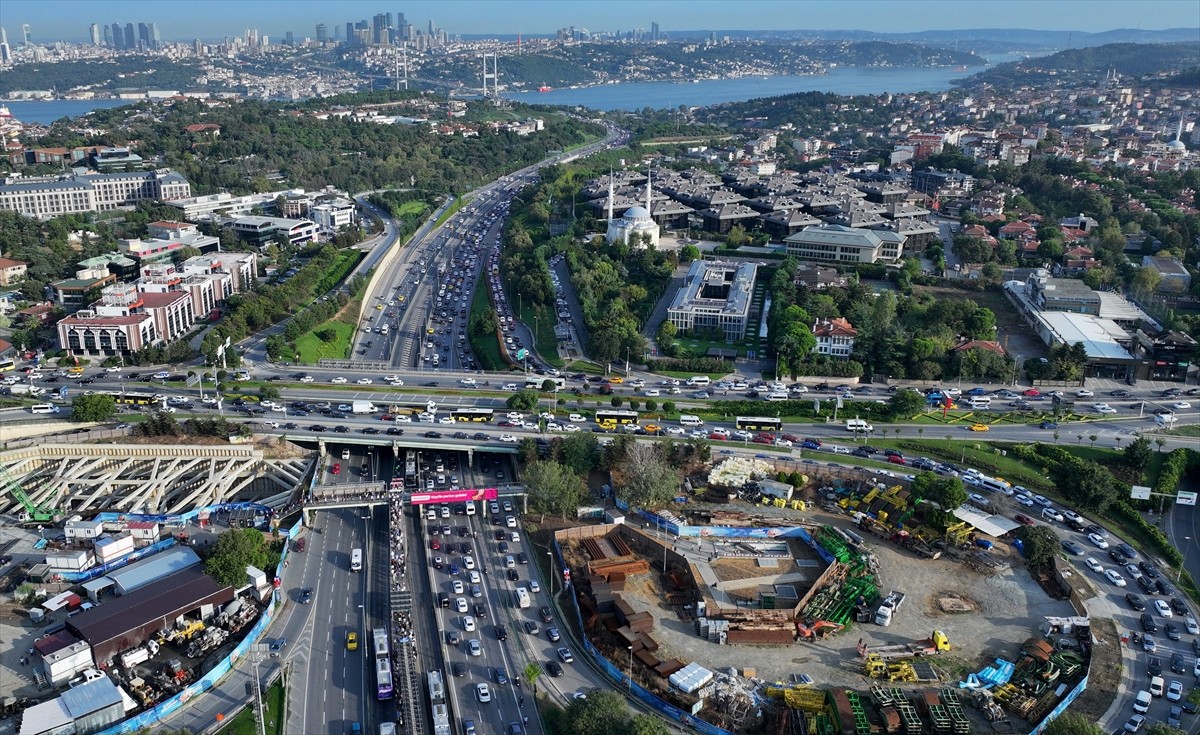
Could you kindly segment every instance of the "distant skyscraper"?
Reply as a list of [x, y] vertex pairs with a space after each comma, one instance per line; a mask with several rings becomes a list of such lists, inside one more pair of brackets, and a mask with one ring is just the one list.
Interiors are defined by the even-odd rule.
[[111, 48], [113, 47], [113, 44], [110, 25], [103, 25], [103, 42], [104, 46]]
[[294, 46], [294, 37], [292, 31], [287, 31], [285, 34], [285, 41], [286, 45], [290, 46]]
[[31, 29], [29, 24], [23, 24], [22, 27], [23, 45], [27, 46], [31, 45]]
[[204, 46], [203, 42], [199, 39], [195, 39], [193, 43], [193, 47], [194, 53], [198, 56], [204, 56]]
[[7, 34], [5, 29], [0, 25], [0, 44], [8, 44]]
[[428, 24], [428, 28], [427, 32], [431, 37], [434, 33], [434, 21], [431, 19], [429, 19]]
[[658, 22], [652, 22], [651, 27], [651, 41], [655, 42], [659, 41], [659, 36], [660, 30]]
[[123, 31], [120, 23], [115, 22], [111, 24], [112, 39], [112, 48], [120, 50], [125, 48]]
[[142, 22], [138, 22], [138, 43], [140, 48], [144, 49], [148, 49], [150, 45], [149, 29], [146, 23]]
[[161, 45], [161, 39], [155, 22], [151, 22], [147, 24], [150, 47], [157, 50]]
[[129, 49], [135, 49], [137, 46], [137, 40], [133, 23], [126, 23], [124, 29], [124, 48]]
[[372, 18], [371, 33], [371, 40], [373, 44], [381, 44], [386, 42], [386, 35], [387, 20], [386, 15], [382, 13], [378, 13]]
[[99, 46], [101, 42], [101, 37], [99, 25], [93, 22], [89, 27], [89, 33], [90, 41], [93, 46]]
[[353, 45], [355, 36], [354, 33], [354, 22], [347, 22], [345, 26], [345, 32], [346, 36], [345, 38], [347, 46]]
[[7, 42], [0, 42], [0, 64], [7, 65], [11, 59], [11, 53], [10, 48]]
[[327, 28], [325, 24], [316, 24], [316, 39], [319, 43], [323, 43], [327, 41]]

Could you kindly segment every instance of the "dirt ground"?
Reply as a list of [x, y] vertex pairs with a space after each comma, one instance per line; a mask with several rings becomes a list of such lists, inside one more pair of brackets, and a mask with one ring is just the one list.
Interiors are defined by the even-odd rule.
[[[907, 599], [890, 627], [858, 624], [826, 640], [780, 647], [723, 646], [707, 642], [696, 634], [693, 622], [664, 604], [657, 572], [630, 578], [623, 595], [637, 610], [649, 610], [657, 620], [652, 636], [660, 643], [659, 658], [676, 657], [714, 669], [754, 667], [758, 678], [767, 682], [788, 681], [792, 674], [808, 674], [820, 686], [842, 686], [864, 691], [877, 682], [866, 677], [855, 648], [860, 638], [869, 644], [893, 644], [928, 638], [935, 629], [944, 632], [950, 639], [952, 650], [930, 660], [948, 685], [991, 664], [998, 658], [1014, 661], [1023, 642], [1037, 633], [1044, 616], [1068, 616], [1073, 614], [1069, 602], [1050, 600], [1017, 560], [1011, 568], [986, 577], [948, 559], [922, 560], [889, 544], [869, 539], [868, 544], [879, 560], [880, 594], [896, 589], [907, 593]], [[810, 511], [803, 514], [807, 521], [852, 528], [849, 517]]]

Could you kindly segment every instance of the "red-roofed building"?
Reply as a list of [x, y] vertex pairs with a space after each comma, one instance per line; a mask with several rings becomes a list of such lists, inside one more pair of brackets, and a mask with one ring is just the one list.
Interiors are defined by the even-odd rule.
[[4, 257], [0, 257], [0, 286], [8, 286], [23, 278], [26, 274], [28, 263]]
[[857, 332], [847, 320], [841, 317], [832, 319], [818, 319], [814, 324], [812, 331], [817, 340], [813, 352], [841, 359], [847, 359], [852, 352]]
[[1026, 235], [1031, 232], [1035, 232], [1035, 228], [1027, 222], [1018, 220], [1009, 223], [999, 229], [999, 237], [1006, 239], [1018, 239]]
[[974, 349], [979, 349], [995, 353], [1002, 356], [1006, 356], [1006, 352], [1001, 344], [995, 341], [979, 340], [969, 340], [961, 343], [952, 348], [952, 351], [958, 352], [962, 352]]
[[200, 136], [204, 137], [215, 138], [219, 136], [221, 128], [220, 124], [210, 123], [202, 123], [185, 126], [184, 130], [194, 136]]

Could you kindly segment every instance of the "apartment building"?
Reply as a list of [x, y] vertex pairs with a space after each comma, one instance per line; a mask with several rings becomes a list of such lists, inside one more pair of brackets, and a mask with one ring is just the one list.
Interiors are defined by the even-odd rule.
[[282, 234], [292, 246], [314, 241], [318, 238], [318, 226], [313, 221], [305, 219], [296, 220], [276, 217], [248, 216], [234, 219], [230, 225], [235, 234], [244, 242], [261, 248], [272, 243], [277, 234]]
[[731, 343], [745, 338], [749, 320], [750, 307], [757, 267], [756, 263], [696, 260], [691, 263], [683, 284], [676, 293], [668, 310], [667, 317], [680, 332], [692, 333], [703, 329], [717, 330]]
[[817, 225], [807, 227], [784, 239], [787, 253], [803, 261], [851, 264], [883, 262], [896, 262], [903, 252], [905, 236], [891, 231], [848, 227], [843, 225]]
[[32, 217], [47, 218], [76, 213], [106, 211], [133, 206], [143, 200], [166, 201], [190, 196], [190, 185], [183, 176], [168, 169], [119, 173], [74, 174], [46, 177], [8, 177], [0, 186], [0, 210], [14, 211]]

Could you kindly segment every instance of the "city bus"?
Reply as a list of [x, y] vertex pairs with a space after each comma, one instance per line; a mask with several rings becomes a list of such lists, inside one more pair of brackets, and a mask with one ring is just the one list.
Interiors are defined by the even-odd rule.
[[736, 428], [749, 431], [777, 432], [782, 430], [782, 422], [779, 418], [763, 417], [744, 417], [740, 416], [736, 418]]
[[418, 483], [417, 454], [416, 450], [406, 450], [405, 457], [404, 484], [409, 488], [416, 488]]
[[491, 422], [494, 417], [494, 410], [490, 408], [477, 408], [461, 407], [451, 409], [450, 414], [456, 421], [465, 422]]
[[6, 371], [15, 369], [16, 365], [15, 360], [10, 358], [0, 360], [0, 372], [4, 372]]
[[639, 418], [637, 411], [617, 409], [602, 409], [597, 410], [595, 420], [597, 424], [603, 428], [614, 428], [619, 425], [636, 424]]
[[566, 386], [566, 379], [559, 377], [549, 377], [534, 375], [528, 375], [525, 381], [525, 388], [533, 390], [541, 390], [544, 383], [548, 380], [552, 382], [554, 386], [553, 390], [565, 390]]
[[392, 673], [387, 632], [385, 628], [374, 628], [373, 633], [373, 639], [377, 680], [377, 698], [381, 701], [389, 699], [393, 696], [393, 690]]
[[153, 393], [134, 391], [100, 391], [99, 393], [112, 396], [116, 404], [121, 405], [131, 405], [144, 406], [153, 404], [158, 402], [162, 399]]
[[350, 564], [350, 571], [355, 572], [359, 572], [362, 570], [363, 560], [363, 554], [362, 549], [357, 548], [352, 550]]

